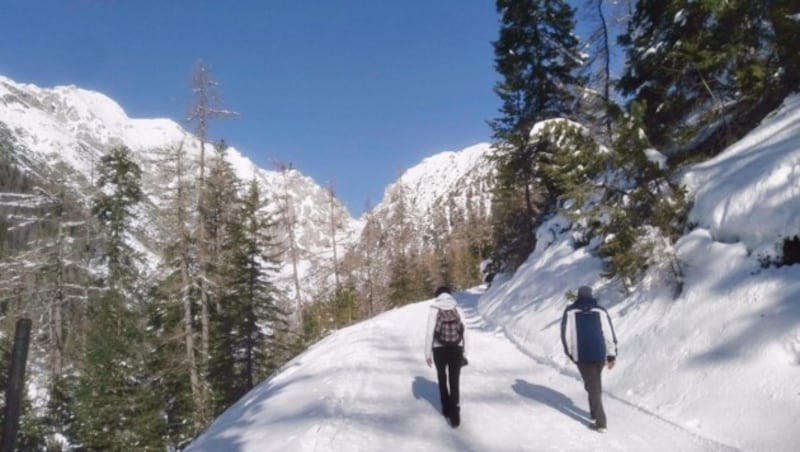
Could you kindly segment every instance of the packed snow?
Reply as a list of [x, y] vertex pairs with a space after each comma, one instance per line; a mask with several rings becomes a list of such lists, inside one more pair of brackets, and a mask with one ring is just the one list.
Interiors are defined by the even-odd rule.
[[487, 323], [476, 311], [481, 290], [455, 294], [466, 315], [469, 365], [462, 370], [462, 424], [457, 430], [450, 427], [440, 413], [435, 372], [425, 364], [422, 346], [429, 302], [423, 302], [387, 312], [369, 321], [337, 332], [298, 357], [273, 378], [261, 384], [220, 417], [204, 436], [189, 447], [186, 451], [372, 451], [377, 450], [448, 451], [576, 450], [595, 448], [609, 450], [733, 450], [613, 396], [605, 399], [612, 434], [601, 435], [588, 429], [588, 414], [584, 393], [576, 371], [544, 366], [511, 343], [500, 328]]
[[[369, 451], [374, 450], [475, 451], [601, 450], [606, 451], [794, 451], [800, 438], [800, 266], [762, 266], [763, 257], [774, 257], [784, 238], [800, 235], [800, 96], [792, 96], [756, 130], [713, 159], [690, 168], [683, 176], [695, 202], [690, 214], [690, 228], [672, 249], [684, 277], [675, 278], [669, 265], [655, 265], [632, 294], [600, 277], [601, 262], [581, 248], [576, 248], [557, 217], [539, 229], [537, 249], [514, 275], [497, 275], [490, 288], [478, 288], [455, 295], [466, 315], [468, 365], [461, 374], [462, 423], [458, 429], [450, 428], [439, 413], [435, 371], [425, 365], [423, 350], [425, 323], [430, 300], [405, 306], [331, 334], [283, 367], [222, 414], [186, 451]], [[589, 430], [586, 394], [574, 365], [563, 355], [559, 335], [560, 318], [567, 301], [567, 292], [588, 284], [611, 314], [620, 344], [616, 368], [604, 372], [604, 399], [609, 428], [605, 435]]]

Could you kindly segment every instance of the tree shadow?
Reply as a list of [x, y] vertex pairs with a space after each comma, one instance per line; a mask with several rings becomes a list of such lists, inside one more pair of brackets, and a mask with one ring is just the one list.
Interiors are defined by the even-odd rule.
[[714, 365], [724, 361], [734, 361], [741, 358], [746, 351], [758, 347], [785, 336], [795, 328], [800, 318], [800, 305], [795, 301], [800, 299], [800, 289], [791, 290], [786, 289], [784, 296], [779, 299], [762, 302], [763, 308], [747, 316], [743, 316], [739, 319], [747, 324], [738, 333], [727, 335], [721, 342], [710, 347], [704, 352], [696, 355], [690, 360], [690, 364], [698, 366]]
[[416, 399], [423, 399], [429, 402], [436, 412], [440, 412], [441, 408], [440, 403], [441, 405], [439, 394], [438, 383], [417, 375], [412, 383], [412, 393]]
[[577, 407], [570, 398], [559, 392], [547, 387], [530, 383], [518, 378], [512, 386], [513, 390], [520, 395], [544, 404], [553, 408], [580, 423], [584, 424], [590, 421], [588, 412]]
[[[260, 406], [270, 398], [281, 392], [287, 387], [300, 381], [312, 378], [309, 374], [293, 378], [286, 378], [277, 384], [274, 377], [262, 382], [245, 395], [238, 401], [229, 407], [221, 414], [202, 432], [179, 450], [187, 452], [217, 451], [238, 452], [244, 450], [245, 438], [245, 432], [254, 424], [252, 413], [261, 409]], [[293, 418], [304, 419], [319, 409], [320, 403], [316, 402], [307, 406], [299, 407]], [[302, 361], [298, 360], [285, 365], [274, 376], [302, 365]], [[235, 425], [238, 431], [231, 435], [230, 427]]]

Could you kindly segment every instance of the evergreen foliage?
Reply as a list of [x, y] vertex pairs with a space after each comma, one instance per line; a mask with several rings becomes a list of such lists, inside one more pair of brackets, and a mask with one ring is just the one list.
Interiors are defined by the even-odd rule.
[[611, 171], [608, 176], [603, 188], [601, 201], [592, 209], [593, 221], [584, 224], [591, 225], [589, 235], [599, 233], [603, 240], [599, 248], [600, 254], [606, 258], [607, 276], [619, 276], [629, 285], [635, 283], [654, 258], [672, 258], [668, 256], [652, 256], [654, 241], [665, 240], [672, 242], [678, 238], [683, 228], [687, 205], [684, 189], [672, 181], [669, 168], [661, 166], [646, 154], [654, 149], [644, 131], [644, 109], [639, 103], [633, 103], [630, 111], [617, 128], [613, 147]]
[[[632, 287], [650, 265], [669, 261], [677, 279], [681, 271], [670, 245], [683, 231], [688, 202], [684, 190], [673, 181], [678, 164], [713, 153], [746, 132], [789, 93], [800, 87], [800, 26], [794, 1], [640, 1], [622, 42], [628, 55], [619, 88], [630, 101], [621, 114], [611, 103], [607, 34], [594, 50], [602, 60], [602, 107], [586, 103], [585, 79], [577, 75], [585, 58], [578, 53], [572, 10], [564, 0], [496, 0], [501, 22], [498, 40], [494, 44], [495, 64], [501, 79], [494, 88], [501, 102], [500, 116], [490, 122], [496, 143], [490, 163], [498, 170], [490, 207], [467, 190], [438, 201], [423, 231], [411, 216], [413, 199], [399, 183], [389, 194], [390, 214], [383, 218], [368, 212], [359, 249], [334, 264], [335, 285], [319, 288], [316, 302], [301, 306], [295, 209], [289, 197], [291, 167], [285, 168], [282, 212], [291, 238], [295, 299], [302, 324], [291, 330], [272, 279], [278, 260], [272, 207], [255, 181], [243, 188], [226, 159], [223, 141], [206, 160], [207, 121], [227, 114], [217, 106], [213, 81], [200, 63], [196, 71], [197, 101], [191, 113], [203, 146], [201, 161], [190, 158], [182, 146], [164, 150], [153, 166], [162, 185], [156, 188], [155, 220], [144, 238], [133, 220], [147, 207], [140, 183], [142, 172], [127, 147], [114, 148], [101, 158], [90, 205], [75, 187], [89, 183], [64, 168], [42, 168], [24, 157], [28, 152], [4, 123], [0, 123], [0, 191], [32, 201], [24, 207], [6, 203], [0, 209], [0, 348], [7, 356], [14, 319], [23, 315], [37, 319], [34, 353], [41, 354], [48, 395], [46, 407], [24, 402], [19, 444], [21, 450], [180, 450], [219, 414], [288, 360], [324, 335], [395, 306], [428, 298], [437, 284], [466, 289], [481, 282], [478, 266], [491, 254], [501, 271], [521, 266], [535, 247], [536, 227], [553, 214], [567, 218], [576, 244], [604, 258], [605, 275]], [[137, 239], [156, 241], [161, 265], [153, 275], [142, 275]], [[800, 239], [786, 238], [781, 265], [797, 263]], [[598, 126], [584, 123], [600, 115], [603, 137], [596, 138]], [[657, 148], [671, 153], [667, 162], [656, 162]], [[336, 244], [336, 220], [331, 206], [331, 241]], [[7, 358], [0, 363], [0, 384], [5, 383]], [[602, 0], [591, 0], [588, 7], [602, 10]]]
[[152, 333], [152, 352], [146, 358], [146, 366], [151, 379], [150, 390], [160, 402], [160, 408], [163, 418], [162, 443], [169, 448], [176, 449], [188, 442], [195, 434], [193, 427], [194, 412], [190, 382], [183, 365], [179, 365], [185, 353], [184, 343], [173, 339], [181, 334], [180, 327], [183, 313], [178, 304], [168, 303], [171, 282], [164, 281], [150, 290], [148, 297], [151, 301], [146, 304], [146, 315], [148, 328]]
[[504, 190], [496, 187], [492, 200], [492, 238], [494, 245], [492, 259], [497, 271], [510, 271], [515, 269], [525, 261], [536, 246], [534, 217], [525, 209], [518, 207], [526, 204], [525, 196], [523, 192]]
[[125, 147], [114, 149], [101, 159], [97, 183], [98, 191], [92, 210], [101, 224], [107, 277], [102, 292], [90, 299], [87, 315], [89, 320], [86, 341], [85, 361], [80, 373], [77, 395], [75, 428], [77, 441], [85, 450], [113, 450], [123, 444], [141, 450], [155, 450], [161, 440], [158, 404], [149, 388], [149, 376], [145, 365], [146, 347], [146, 330], [142, 321], [145, 306], [137, 283], [139, 258], [130, 243], [132, 232], [131, 222], [135, 207], [142, 201], [143, 195], [140, 186], [141, 170], [130, 158], [130, 151]]
[[626, 48], [628, 61], [619, 85], [623, 94], [645, 105], [645, 131], [655, 145], [670, 152], [701, 152], [705, 155], [713, 155], [751, 129], [789, 93], [798, 88], [798, 59], [796, 50], [788, 51], [800, 35], [800, 22], [789, 20], [789, 13], [796, 13], [796, 3], [789, 0], [758, 2], [744, 0], [687, 2], [681, 1], [644, 0], [638, 2], [627, 32], [618, 40]]
[[574, 34], [574, 11], [566, 2], [557, 0], [497, 0], [496, 7], [501, 16], [500, 36], [494, 43], [495, 66], [501, 78], [494, 89], [501, 101], [500, 117], [489, 122], [496, 142], [492, 159], [497, 169], [496, 219], [495, 240], [497, 260], [505, 262], [510, 269], [520, 264], [520, 255], [527, 255], [535, 245], [534, 237], [520, 238], [526, 234], [532, 234], [540, 216], [554, 207], [554, 195], [538, 184], [541, 174], [535, 163], [537, 148], [531, 144], [530, 133], [534, 125], [542, 120], [560, 117], [576, 118], [579, 114], [576, 92], [583, 81], [577, 72], [584, 62], [578, 51], [578, 41]]
[[107, 261], [108, 275], [109, 282], [120, 287], [130, 283], [136, 268], [134, 263], [135, 253], [127, 241], [134, 207], [142, 201], [143, 197], [140, 184], [142, 170], [130, 158], [130, 150], [125, 147], [119, 147], [113, 149], [101, 159], [97, 184], [100, 191], [93, 204], [92, 211], [103, 227], [105, 246], [104, 256]]
[[196, 283], [199, 260], [197, 256], [198, 237], [193, 227], [196, 221], [196, 201], [200, 193], [196, 183], [196, 166], [183, 145], [159, 150], [155, 167], [159, 179], [165, 183], [159, 189], [163, 202], [156, 216], [162, 257], [159, 277], [149, 295], [155, 304], [149, 311], [152, 330], [156, 336], [154, 347], [157, 353], [152, 356], [152, 364], [160, 373], [161, 387], [168, 391], [165, 399], [165, 419], [171, 444], [181, 444], [196, 435], [205, 425], [203, 421], [206, 406], [200, 398], [201, 373], [198, 364], [197, 332], [199, 328], [197, 320], [199, 293]]
[[277, 305], [276, 289], [269, 280], [269, 275], [277, 269], [276, 245], [270, 231], [274, 225], [264, 216], [265, 201], [256, 181], [252, 181], [246, 194], [239, 203], [236, 213], [226, 224], [226, 231], [223, 246], [224, 251], [221, 271], [223, 287], [217, 312], [213, 316], [212, 341], [213, 347], [209, 375], [215, 397], [215, 412], [219, 413], [246, 393], [258, 382], [274, 370], [269, 364], [268, 356], [276, 350], [274, 332], [286, 329], [286, 323]]
[[306, 309], [303, 316], [304, 322], [303, 332], [306, 346], [312, 344], [333, 331], [350, 325], [367, 317], [358, 312], [358, 301], [354, 283], [350, 281], [344, 284], [333, 292], [328, 299], [320, 299], [310, 304]]
[[417, 255], [406, 255], [403, 253], [397, 253], [393, 258], [390, 268], [390, 283], [389, 281], [390, 300], [393, 307], [401, 306], [417, 300], [428, 298], [432, 292], [433, 289], [430, 275], [421, 258]]
[[[50, 451], [67, 450], [68, 444], [64, 444], [64, 440], [76, 438], [77, 434], [75, 430], [76, 418], [76, 399], [78, 394], [79, 380], [76, 376], [69, 375], [61, 378], [55, 378], [50, 387], [49, 396], [46, 409], [47, 413], [43, 419], [50, 435], [46, 449]], [[59, 439], [58, 436], [64, 439]]]
[[148, 384], [148, 376], [143, 365], [143, 328], [133, 320], [142, 318], [134, 307], [136, 302], [118, 290], [110, 289], [90, 304], [89, 316], [92, 325], [87, 336], [87, 350], [86, 361], [77, 393], [77, 412], [76, 433], [79, 444], [86, 450], [114, 450], [123, 444], [141, 450], [155, 450], [161, 436], [153, 427], [160, 427], [158, 413], [152, 409], [153, 395]]
[[561, 119], [541, 122], [531, 134], [531, 146], [536, 149], [534, 164], [541, 175], [540, 182], [556, 200], [571, 199], [574, 205], [583, 205], [595, 188], [594, 183], [600, 172], [607, 167], [607, 152], [602, 152], [597, 142], [590, 136], [587, 129], [576, 123]]

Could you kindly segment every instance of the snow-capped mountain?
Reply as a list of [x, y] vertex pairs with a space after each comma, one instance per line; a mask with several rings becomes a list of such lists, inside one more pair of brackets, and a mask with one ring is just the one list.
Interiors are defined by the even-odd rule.
[[[10, 226], [19, 226], [33, 222], [36, 210], [42, 200], [39, 194], [28, 189], [38, 181], [60, 178], [80, 197], [86, 198], [97, 163], [103, 155], [116, 146], [124, 145], [131, 149], [135, 162], [143, 168], [143, 189], [152, 205], [160, 204], [157, 171], [153, 171], [156, 152], [181, 146], [191, 160], [200, 156], [200, 141], [174, 121], [167, 119], [130, 119], [121, 106], [105, 95], [73, 86], [42, 88], [28, 84], [20, 84], [0, 75], [0, 158], [26, 181], [15, 183], [9, 180], [0, 183], [0, 212]], [[275, 212], [286, 207], [288, 197], [294, 225], [293, 229], [301, 278], [325, 277], [306, 271], [311, 268], [327, 268], [332, 244], [330, 225], [333, 217], [337, 225], [336, 243], [340, 254], [358, 238], [359, 222], [351, 217], [340, 201], [331, 198], [328, 192], [314, 181], [297, 170], [273, 171], [260, 168], [234, 148], [228, 148], [226, 155], [238, 178], [245, 181], [255, 178], [272, 204], [269, 208]], [[289, 233], [285, 229], [279, 235], [283, 248], [288, 250]], [[287, 278], [292, 272], [284, 266], [280, 274]], [[213, 147], [209, 145], [205, 147], [207, 157]], [[149, 223], [146, 218], [141, 218], [142, 225]], [[308, 293], [302, 298], [310, 298], [314, 294]]]
[[[121, 106], [107, 96], [73, 86], [43, 88], [0, 77], [0, 293], [5, 301], [21, 287], [32, 290], [14, 298], [26, 315], [46, 318], [49, 308], [62, 306], [61, 299], [54, 300], [50, 286], [37, 285], [36, 278], [62, 264], [79, 285], [67, 288], [83, 301], [88, 282], [104, 277], [100, 247], [90, 209], [98, 196], [97, 183], [103, 158], [121, 146], [131, 150], [129, 157], [142, 170], [140, 184], [145, 199], [136, 205], [125, 240], [143, 260], [140, 289], [162, 281], [168, 265], [165, 250], [186, 234], [193, 240], [199, 209], [201, 180], [210, 186], [217, 181], [232, 185], [232, 178], [212, 179], [216, 150], [170, 119], [131, 119]], [[389, 308], [390, 261], [397, 249], [412, 248], [419, 254], [433, 255], [434, 245], [467, 248], [472, 237], [462, 231], [488, 218], [491, 165], [485, 158], [491, 146], [480, 144], [463, 150], [437, 154], [408, 169], [398, 181], [386, 188], [384, 199], [361, 219], [354, 219], [331, 193], [295, 168], [272, 171], [258, 167], [238, 149], [228, 148], [223, 155], [240, 182], [257, 181], [277, 230], [270, 230], [283, 253], [277, 275], [269, 281], [279, 287], [278, 303], [297, 319], [302, 319], [302, 305], [316, 307], [316, 302], [337, 301], [341, 281], [364, 297], [363, 280], [368, 280], [369, 312], [357, 315], [373, 315]], [[47, 403], [51, 372], [47, 360], [59, 346], [47, 334], [52, 323], [40, 325], [37, 340], [49, 348], [31, 352], [31, 399], [41, 408]], [[365, 233], [368, 223], [379, 225], [381, 239], [374, 241]], [[477, 268], [476, 262], [456, 255], [452, 260], [465, 268]], [[448, 236], [462, 234], [457, 245], [447, 244]], [[398, 230], [405, 232], [403, 245], [396, 237]], [[323, 324], [319, 334], [326, 334], [331, 328]], [[202, 160], [206, 172], [198, 171]], [[77, 328], [65, 321], [66, 328]]]
[[391, 193], [401, 186], [406, 193], [412, 213], [418, 217], [429, 215], [448, 197], [457, 200], [456, 205], [464, 208], [468, 196], [485, 195], [490, 187], [490, 177], [493, 167], [486, 159], [491, 149], [489, 143], [480, 143], [460, 151], [446, 151], [427, 158], [403, 173], [397, 182], [389, 186], [378, 210], [389, 209], [391, 204]]
[[447, 229], [438, 233], [446, 233], [452, 230], [454, 217], [471, 214], [484, 219], [488, 218], [490, 211], [490, 199], [493, 182], [494, 165], [487, 158], [491, 151], [491, 144], [481, 143], [458, 151], [447, 151], [428, 157], [417, 165], [405, 171], [396, 182], [388, 186], [381, 201], [372, 212], [372, 218], [379, 221], [387, 231], [398, 227], [397, 217], [402, 210], [403, 220], [413, 233], [414, 238], [410, 246], [417, 248], [424, 248], [426, 235], [433, 226], [437, 218], [443, 218]]
[[[171, 119], [138, 119], [128, 117], [123, 108], [105, 95], [73, 86], [46, 88], [25, 84], [0, 76], [0, 164], [14, 168], [16, 176], [0, 182], [0, 214], [14, 235], [25, 236], [24, 225], [36, 223], [37, 211], [45, 201], [40, 193], [30, 190], [38, 181], [59, 179], [87, 204], [98, 161], [112, 148], [123, 145], [131, 149], [135, 161], [143, 170], [143, 188], [153, 209], [162, 204], [157, 154], [166, 149], [182, 147], [190, 159], [197, 160], [201, 151], [200, 140]], [[292, 231], [298, 255], [298, 270], [303, 290], [301, 299], [310, 301], [324, 292], [332, 271], [331, 208], [337, 230], [335, 241], [339, 258], [365, 239], [360, 235], [367, 217], [391, 235], [402, 224], [411, 237], [410, 246], [418, 250], [428, 248], [434, 222], [444, 223], [445, 230], [434, 232], [439, 235], [448, 233], [456, 219], [470, 215], [485, 219], [489, 216], [492, 166], [486, 158], [490, 150], [490, 144], [482, 143], [459, 151], [448, 151], [431, 156], [406, 171], [397, 181], [386, 188], [382, 201], [360, 219], [353, 219], [339, 200], [331, 199], [329, 192], [297, 169], [276, 171], [260, 168], [236, 148], [228, 148], [226, 155], [238, 178], [245, 181], [255, 178], [272, 204], [273, 213], [285, 209], [288, 196], [294, 225]], [[287, 252], [278, 277], [287, 294], [292, 292], [293, 269]], [[288, 251], [292, 237], [285, 226], [279, 234], [282, 248]], [[141, 227], [149, 223], [146, 208]], [[205, 148], [206, 158], [213, 147], [209, 145]]]

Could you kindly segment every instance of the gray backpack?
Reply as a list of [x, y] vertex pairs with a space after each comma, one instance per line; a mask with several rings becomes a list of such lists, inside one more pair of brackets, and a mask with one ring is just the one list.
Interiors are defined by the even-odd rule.
[[434, 337], [442, 344], [446, 346], [456, 346], [461, 344], [463, 337], [464, 326], [457, 311], [454, 309], [444, 310], [440, 309], [437, 314], [436, 325], [434, 332]]

